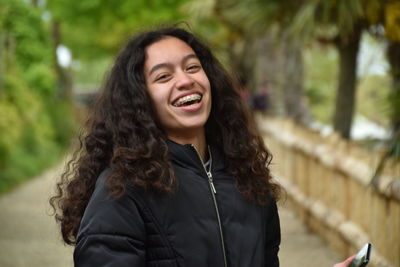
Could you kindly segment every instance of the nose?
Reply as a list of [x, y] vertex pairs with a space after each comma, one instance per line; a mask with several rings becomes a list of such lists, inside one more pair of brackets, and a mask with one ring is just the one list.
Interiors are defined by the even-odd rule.
[[182, 72], [177, 73], [176, 84], [175, 83], [176, 88], [183, 90], [188, 89], [189, 89], [193, 86], [194, 82], [193, 78], [189, 74], [182, 71]]

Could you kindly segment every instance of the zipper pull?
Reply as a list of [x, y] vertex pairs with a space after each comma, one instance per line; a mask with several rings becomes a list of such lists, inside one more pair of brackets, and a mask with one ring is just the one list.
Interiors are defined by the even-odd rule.
[[207, 172], [207, 174], [209, 181], [210, 184], [213, 192], [215, 194], [217, 193], [215, 187], [213, 183], [213, 180], [211, 172]]

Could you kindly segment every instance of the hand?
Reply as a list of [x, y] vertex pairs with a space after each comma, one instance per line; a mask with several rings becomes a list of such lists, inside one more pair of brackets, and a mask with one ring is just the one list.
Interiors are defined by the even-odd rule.
[[333, 267], [345, 267], [349, 266], [349, 265], [355, 257], [357, 255], [354, 255], [350, 257], [345, 260], [345, 261], [335, 264]]

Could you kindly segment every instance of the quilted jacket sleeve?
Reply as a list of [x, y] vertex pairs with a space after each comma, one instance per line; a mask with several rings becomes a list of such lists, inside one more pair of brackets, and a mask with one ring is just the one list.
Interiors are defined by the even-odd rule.
[[279, 248], [281, 240], [280, 223], [277, 207], [275, 202], [272, 202], [268, 207], [267, 211], [268, 221], [266, 227], [266, 245], [265, 260], [266, 266], [271, 267], [279, 267], [279, 260], [278, 256]]
[[74, 263], [76, 267], [106, 267], [145, 266], [145, 227], [137, 205], [129, 192], [119, 199], [115, 199], [111, 197], [104, 183], [107, 173], [103, 173], [99, 178], [97, 182], [96, 187], [83, 216], [78, 234], [76, 247], [74, 253]]

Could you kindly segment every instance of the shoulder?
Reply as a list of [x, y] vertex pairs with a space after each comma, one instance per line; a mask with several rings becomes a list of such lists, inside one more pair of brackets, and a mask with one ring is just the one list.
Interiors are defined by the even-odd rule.
[[277, 217], [279, 218], [277, 203], [275, 199], [273, 198], [268, 198], [268, 199], [265, 206], [266, 212], [268, 217], [270, 218]]
[[112, 169], [107, 169], [102, 172], [97, 180], [95, 188], [84, 213], [78, 234], [78, 241], [82, 236], [89, 235], [98, 234], [127, 235], [144, 232], [144, 226], [141, 217], [141, 211], [135, 196], [132, 190], [128, 190], [122, 197], [116, 198], [112, 195], [106, 184], [106, 179], [112, 174]]
[[99, 176], [93, 193], [82, 218], [74, 252], [74, 266], [83, 266], [87, 267], [102, 266], [145, 266], [146, 237], [145, 224], [142, 218], [140, 208], [132, 195], [132, 192], [128, 192], [119, 198], [114, 198], [111, 194], [106, 185], [106, 180], [112, 172], [109, 168]]

